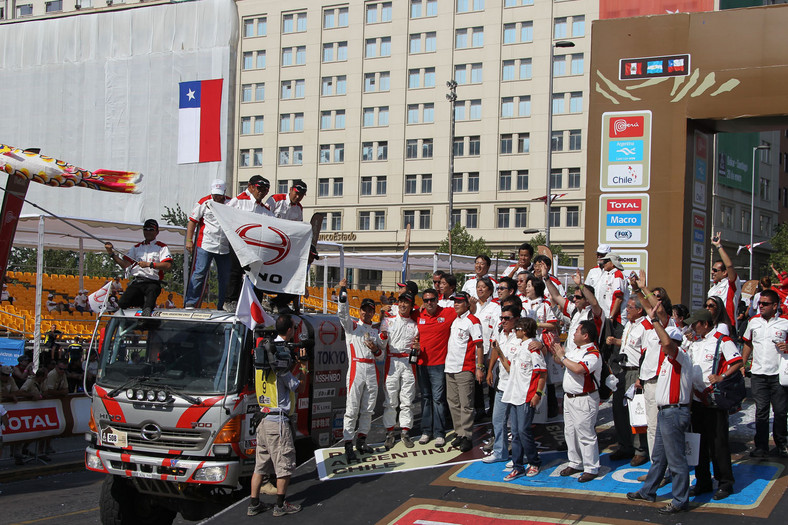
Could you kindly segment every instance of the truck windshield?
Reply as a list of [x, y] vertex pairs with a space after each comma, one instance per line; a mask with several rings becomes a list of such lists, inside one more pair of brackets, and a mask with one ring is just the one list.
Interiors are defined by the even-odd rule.
[[243, 331], [233, 328], [233, 324], [190, 320], [160, 319], [141, 319], [114, 317], [107, 326], [98, 366], [97, 383], [102, 386], [115, 388], [135, 379], [154, 385], [166, 385], [183, 393], [206, 394], [217, 394], [225, 392], [225, 381], [227, 381], [227, 392], [235, 392], [238, 382], [239, 358], [243, 340]]

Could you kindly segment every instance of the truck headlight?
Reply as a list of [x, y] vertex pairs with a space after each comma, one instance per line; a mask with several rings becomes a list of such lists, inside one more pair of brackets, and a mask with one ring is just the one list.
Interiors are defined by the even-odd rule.
[[100, 458], [93, 452], [88, 452], [86, 455], [86, 465], [89, 469], [102, 471], [106, 470]]
[[217, 456], [230, 455], [231, 451], [232, 450], [230, 445], [214, 445], [212, 449], [213, 453]]
[[221, 482], [226, 478], [227, 472], [227, 466], [213, 466], [211, 467], [206, 467], [198, 469], [194, 472], [193, 478], [195, 481], [214, 482]]

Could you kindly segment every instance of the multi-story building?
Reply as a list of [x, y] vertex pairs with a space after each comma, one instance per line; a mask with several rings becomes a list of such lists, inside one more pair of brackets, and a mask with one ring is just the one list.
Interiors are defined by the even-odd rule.
[[[295, 179], [303, 179], [309, 186], [305, 208], [326, 213], [325, 236], [342, 240], [350, 250], [393, 249], [403, 246], [406, 224], [412, 226], [411, 246], [431, 250], [448, 235], [450, 183], [453, 187], [453, 221], [463, 224], [474, 237], [483, 237], [492, 248], [508, 251], [527, 238], [523, 229], [545, 230], [546, 217], [545, 196], [548, 145], [553, 145], [551, 183], [554, 194], [564, 194], [552, 204], [551, 239], [575, 257], [582, 256], [584, 211], [586, 111], [591, 20], [597, 17], [597, 1], [467, 0], [348, 1], [344, 2], [242, 0], [237, 3], [241, 20], [236, 179], [240, 187], [254, 174], [262, 173], [280, 193]], [[456, 81], [456, 102], [447, 101], [450, 80]], [[548, 135], [548, 110], [554, 114], [551, 139]], [[549, 74], [554, 76], [553, 96], [548, 95]], [[450, 154], [454, 154], [454, 171], [449, 177]], [[451, 134], [452, 111], [456, 130]], [[556, 55], [550, 65], [551, 47]]]

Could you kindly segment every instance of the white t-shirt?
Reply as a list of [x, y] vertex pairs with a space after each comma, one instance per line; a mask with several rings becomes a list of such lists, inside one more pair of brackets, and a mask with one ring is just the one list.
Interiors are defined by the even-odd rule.
[[475, 316], [480, 320], [482, 330], [484, 349], [484, 354], [488, 356], [490, 347], [490, 342], [497, 330], [500, 323], [500, 319], [501, 309], [499, 304], [495, 302], [490, 298], [485, 304], [477, 304]]
[[303, 221], [303, 209], [300, 203], [295, 204], [290, 201], [289, 193], [271, 195], [266, 202], [266, 206], [270, 209], [273, 215], [278, 218], [295, 221]]
[[581, 312], [575, 313], [577, 310], [576, 304], [570, 301], [565, 301], [562, 313], [571, 319], [570, 321], [565, 344], [565, 349], [567, 353], [576, 349], [577, 347], [574, 341], [574, 335], [581, 322], [585, 320], [593, 320], [597, 329], [597, 334], [601, 335], [602, 326], [604, 322], [604, 311], [601, 317], [595, 317], [592, 312], [592, 308], [590, 305], [585, 307]]
[[172, 257], [167, 245], [161, 242], [155, 241], [138, 243], [129, 250], [128, 257], [135, 263], [126, 269], [128, 275], [157, 281], [163, 280], [164, 274], [163, 270], [150, 267], [142, 268], [135, 261], [145, 261], [150, 263], [165, 262], [172, 262]]
[[[512, 357], [519, 346], [520, 340], [517, 338], [514, 330], [508, 333], [508, 334], [502, 331], [497, 334], [496, 338], [504, 357], [511, 362]], [[497, 363], [499, 380], [498, 378], [497, 390], [504, 392], [509, 381], [510, 374], [503, 366]]]
[[[599, 304], [606, 316], [619, 323], [622, 322], [621, 314], [626, 305], [628, 294], [628, 288], [622, 271], [615, 268], [610, 271], [604, 271], [595, 289], [595, 295]], [[613, 312], [612, 307], [614, 302], [617, 297], [622, 297], [622, 307], [619, 311]]]
[[217, 220], [212, 209], [213, 206], [222, 206], [225, 204], [214, 201], [211, 194], [200, 199], [190, 215], [189, 220], [197, 225], [197, 240], [196, 245], [206, 251], [216, 254], [225, 254], [229, 253], [229, 242]]
[[501, 399], [504, 403], [518, 406], [530, 401], [535, 394], [538, 386], [539, 372], [546, 374], [546, 365], [540, 350], [530, 351], [528, 346], [535, 339], [528, 339], [519, 343], [510, 361], [509, 380]]
[[740, 298], [741, 290], [737, 279], [731, 281], [726, 277], [713, 284], [708, 292], [707, 297], [717, 296], [721, 298], [725, 306], [726, 311], [731, 322], [735, 324], [737, 317], [736, 312]]
[[[621, 351], [627, 358], [627, 363], [623, 366], [632, 367], [639, 367], [639, 363], [642, 352], [645, 346], [646, 338], [646, 328], [643, 323], [647, 318], [643, 316], [636, 320], [627, 324], [622, 335]], [[649, 322], [649, 328], [651, 327]]]
[[661, 406], [677, 404], [689, 404], [692, 392], [692, 361], [687, 353], [679, 349], [675, 358], [669, 358], [661, 351], [658, 366], [658, 376], [655, 395], [657, 406]]
[[775, 343], [779, 341], [784, 342], [788, 341], [788, 316], [774, 316], [767, 321], [760, 314], [750, 319], [746, 329], [742, 337], [744, 341], [753, 344], [751, 373], [759, 375], [778, 375], [780, 364], [784, 354], [778, 350]]
[[[742, 358], [736, 346], [730, 338], [718, 332], [711, 332], [700, 340], [691, 344], [689, 353], [693, 364], [693, 371], [692, 380], [694, 389], [703, 392], [710, 384], [708, 377], [713, 374], [718, 375], [724, 372], [733, 365], [740, 362]], [[716, 370], [712, 371], [718, 339], [721, 339], [719, 359]]]

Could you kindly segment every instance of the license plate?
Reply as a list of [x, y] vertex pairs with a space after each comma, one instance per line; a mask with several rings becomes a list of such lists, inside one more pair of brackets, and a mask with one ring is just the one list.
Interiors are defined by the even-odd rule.
[[117, 430], [110, 427], [108, 427], [101, 432], [101, 440], [104, 445], [125, 448], [128, 446], [127, 433], [122, 431]]

